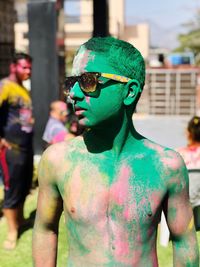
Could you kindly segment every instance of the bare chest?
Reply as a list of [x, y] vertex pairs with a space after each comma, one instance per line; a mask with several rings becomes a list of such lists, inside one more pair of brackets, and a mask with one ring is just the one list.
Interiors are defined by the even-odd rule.
[[107, 170], [102, 170], [99, 168], [85, 168], [77, 167], [73, 169], [68, 180], [64, 184], [63, 196], [65, 209], [68, 215], [73, 218], [74, 221], [85, 222], [95, 224], [96, 222], [109, 220], [124, 224], [137, 222], [141, 222], [141, 224], [150, 224], [155, 219], [155, 215], [159, 213], [160, 206], [165, 194], [165, 190], [163, 187], [162, 181], [159, 176], [155, 177], [155, 171], [153, 178], [149, 173], [133, 171], [129, 166], [121, 166], [120, 168], [116, 168], [116, 171]]

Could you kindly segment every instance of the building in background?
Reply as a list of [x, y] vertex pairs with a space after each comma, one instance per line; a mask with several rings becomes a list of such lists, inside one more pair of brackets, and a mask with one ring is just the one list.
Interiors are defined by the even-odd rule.
[[[199, 70], [193, 64], [192, 55], [170, 54], [170, 51], [163, 48], [150, 49], [149, 24], [126, 25], [125, 16], [125, 0], [108, 0], [109, 8], [109, 34], [127, 41], [131, 43], [139, 49], [142, 53], [147, 62], [147, 70], [146, 85], [138, 106], [137, 112], [152, 114], [174, 114], [178, 115], [185, 114], [194, 114], [197, 109], [200, 110]], [[27, 21], [27, 4], [28, 0], [0, 0], [0, 77], [6, 76], [8, 72], [8, 63], [15, 46], [16, 50], [28, 52], [29, 46], [28, 38], [29, 32]], [[60, 48], [63, 44], [62, 56], [66, 58], [67, 62], [67, 74], [70, 73], [70, 68], [74, 54], [78, 47], [89, 38], [93, 35], [93, 0], [65, 0], [64, 16], [60, 16], [59, 21], [62, 20], [64, 31], [63, 36], [58, 36], [57, 41]], [[66, 76], [62, 73], [62, 77]], [[15, 4], [16, 14], [14, 9]], [[13, 31], [14, 22], [15, 26]]]
[[[77, 1], [69, 0], [65, 0], [65, 17], [64, 30], [65, 36], [64, 40], [66, 57], [67, 59], [68, 65], [70, 65], [75, 52], [80, 45], [86, 41], [92, 36], [93, 30], [93, 0], [75, 0]], [[127, 41], [131, 43], [139, 49], [142, 53], [145, 59], [147, 59], [149, 54], [149, 28], [148, 24], [126, 25], [125, 20], [125, 0], [108, 0], [109, 8], [109, 31], [110, 35], [114, 36]], [[26, 16], [26, 8], [27, 0], [15, 0], [15, 6], [17, 11], [18, 17], [18, 21], [15, 25], [15, 46], [17, 50], [27, 51], [29, 43], [28, 42], [28, 26]]]
[[130, 25], [125, 25], [124, 27], [124, 31], [122, 36], [122, 40], [123, 39], [134, 45], [142, 54], [146, 61], [149, 57], [149, 51], [150, 43], [149, 38], [150, 40], [150, 32], [149, 25], [146, 23], [140, 23], [142, 24]]
[[0, 79], [3, 77], [7, 76], [9, 72], [9, 65], [14, 49], [14, 24], [16, 21], [16, 13], [14, 7], [14, 0], [5, 0], [7, 1], [0, 0]]

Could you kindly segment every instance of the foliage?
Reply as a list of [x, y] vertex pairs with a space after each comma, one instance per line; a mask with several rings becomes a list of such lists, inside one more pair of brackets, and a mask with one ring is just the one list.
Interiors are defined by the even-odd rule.
[[[21, 235], [18, 241], [17, 248], [12, 251], [6, 251], [2, 248], [3, 242], [6, 236], [7, 229], [5, 219], [0, 217], [0, 229], [1, 233], [0, 238], [0, 267], [32, 267], [33, 265], [31, 247], [32, 249], [32, 226], [27, 227]], [[67, 249], [66, 236], [64, 228], [64, 217], [62, 216], [60, 220], [59, 234], [58, 253], [58, 258], [59, 256], [57, 267], [62, 267], [66, 266]], [[25, 204], [25, 218], [32, 218], [34, 221], [34, 218], [36, 207], [38, 189], [34, 189], [28, 197]], [[1, 200], [3, 195], [2, 192], [2, 185], [0, 191], [0, 198]]]
[[180, 44], [178, 48], [175, 49], [176, 52], [183, 52], [190, 51], [194, 53], [197, 65], [200, 65], [200, 10], [199, 8], [196, 12], [196, 15], [195, 15], [193, 20], [188, 22], [183, 25], [187, 30], [186, 33], [182, 34], [179, 35], [178, 38]]

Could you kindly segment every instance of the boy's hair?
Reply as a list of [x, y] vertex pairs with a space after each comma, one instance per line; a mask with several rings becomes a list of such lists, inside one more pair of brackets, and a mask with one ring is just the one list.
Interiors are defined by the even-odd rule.
[[95, 37], [88, 40], [88, 41], [82, 45], [88, 50], [94, 51], [98, 53], [102, 53], [107, 58], [110, 65], [121, 75], [125, 76], [129, 78], [136, 79], [140, 84], [141, 89], [143, 89], [145, 81], [145, 63], [143, 58], [141, 54], [134, 46], [129, 43], [122, 40], [117, 39], [113, 37]]
[[32, 62], [32, 57], [29, 55], [25, 53], [21, 52], [15, 52], [13, 55], [12, 59], [12, 63], [17, 63], [18, 60], [24, 59], [29, 61]]
[[193, 141], [195, 141], [200, 142], [200, 117], [196, 116], [195, 116], [189, 121], [187, 129], [190, 134]]

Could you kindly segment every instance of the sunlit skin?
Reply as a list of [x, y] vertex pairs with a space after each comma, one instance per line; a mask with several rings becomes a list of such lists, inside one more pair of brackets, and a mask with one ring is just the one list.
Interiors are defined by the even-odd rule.
[[[81, 90], [77, 82], [69, 94], [74, 103], [74, 108], [80, 123], [88, 128], [83, 137], [79, 137], [67, 142], [54, 145], [47, 149], [42, 157], [39, 170], [39, 191], [37, 213], [34, 229], [33, 248], [34, 263], [36, 267], [56, 267], [58, 224], [63, 204], [69, 251], [66, 266], [80, 267], [101, 266], [111, 267], [118, 266], [122, 267], [137, 266], [145, 267], [158, 266], [156, 247], [157, 229], [162, 209], [165, 212], [173, 243], [174, 259], [174, 266], [199, 266], [197, 242], [192, 217], [192, 210], [188, 200], [188, 178], [185, 166], [182, 159], [178, 153], [154, 143], [137, 133], [132, 123], [132, 117], [127, 112], [128, 105], [133, 105], [140, 88], [136, 82], [132, 87], [115, 82], [110, 81], [105, 85], [99, 85], [99, 90], [91, 95], [85, 95]], [[104, 57], [93, 51], [89, 51], [82, 47], [75, 59], [72, 72], [77, 75], [86, 72], [97, 71], [117, 74]], [[134, 94], [129, 94], [130, 90], [134, 90]]]

